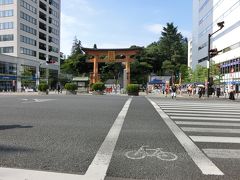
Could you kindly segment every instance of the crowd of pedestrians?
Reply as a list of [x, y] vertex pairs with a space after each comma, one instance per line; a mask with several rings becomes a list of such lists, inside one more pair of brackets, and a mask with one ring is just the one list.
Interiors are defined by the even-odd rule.
[[[166, 97], [170, 96], [172, 99], [176, 99], [177, 97], [177, 95], [194, 97], [198, 97], [200, 99], [203, 97], [207, 97], [208, 95], [207, 89], [204, 85], [198, 84], [200, 85], [194, 85], [191, 84], [183, 86], [176, 85], [168, 86], [160, 88], [155, 89], [155, 91], [152, 91], [158, 94], [162, 94]], [[235, 100], [236, 97], [238, 97], [238, 94], [233, 86], [228, 86], [230, 87], [225, 89], [222, 87], [217, 87], [211, 88], [210, 92], [209, 93], [210, 98], [213, 97], [221, 98], [220, 97], [228, 98], [231, 100]]]

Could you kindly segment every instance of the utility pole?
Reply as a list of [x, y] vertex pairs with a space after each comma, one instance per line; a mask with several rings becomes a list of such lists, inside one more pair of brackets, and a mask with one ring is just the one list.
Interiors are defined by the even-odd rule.
[[219, 28], [219, 29], [214, 32], [210, 34], [208, 34], [208, 60], [207, 64], [208, 72], [207, 82], [208, 80], [207, 85], [207, 97], [209, 97], [210, 93], [210, 89], [212, 85], [211, 83], [210, 85], [210, 71], [211, 61], [210, 63], [211, 58], [217, 55], [219, 51], [216, 49], [210, 49], [211, 43], [211, 37], [216, 33], [221, 30], [224, 26], [224, 21], [218, 23], [217, 24]]

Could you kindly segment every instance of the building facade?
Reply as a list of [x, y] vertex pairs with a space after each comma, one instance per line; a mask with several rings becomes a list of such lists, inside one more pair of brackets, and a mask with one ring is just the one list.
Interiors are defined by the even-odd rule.
[[[215, 62], [214, 63], [219, 65], [221, 71], [222, 81], [226, 84], [240, 84], [240, 35], [239, 37], [240, 31], [240, 0], [193, 0], [193, 25], [192, 48], [192, 68], [194, 69], [198, 64], [204, 66], [208, 66], [208, 34], [216, 33], [211, 37], [210, 42], [210, 49], [218, 48], [216, 49], [220, 51], [218, 55], [210, 59]], [[219, 29], [217, 23], [224, 21], [224, 28], [217, 32], [216, 31]]]
[[191, 38], [188, 42], [188, 67], [191, 68], [192, 66], [192, 40]]
[[[8, 90], [10, 86], [14, 90], [20, 90], [23, 85], [30, 86], [38, 85], [40, 77], [44, 74], [45, 79], [48, 81], [50, 76], [52, 78], [51, 82], [56, 80], [58, 78], [60, 61], [60, 18], [61, 0], [0, 0], [0, 54], [5, 54], [0, 56], [0, 84], [2, 84], [0, 90], [3, 89]], [[7, 71], [8, 67], [13, 67], [16, 77], [12, 77], [14, 72]], [[6, 76], [10, 78], [8, 82], [6, 83]], [[1, 67], [6, 70], [1, 71]], [[5, 88], [3, 85], [7, 84]], [[7, 57], [12, 56], [14, 57]]]

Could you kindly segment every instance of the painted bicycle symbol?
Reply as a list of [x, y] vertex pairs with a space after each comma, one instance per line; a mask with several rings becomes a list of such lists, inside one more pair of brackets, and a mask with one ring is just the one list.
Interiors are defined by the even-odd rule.
[[138, 159], [142, 159], [146, 157], [156, 157], [164, 161], [174, 161], [179, 157], [173, 153], [169, 152], [165, 152], [161, 150], [164, 148], [158, 148], [154, 149], [146, 148], [150, 146], [142, 146], [137, 150], [129, 151], [125, 153], [125, 155], [127, 158], [136, 160]]

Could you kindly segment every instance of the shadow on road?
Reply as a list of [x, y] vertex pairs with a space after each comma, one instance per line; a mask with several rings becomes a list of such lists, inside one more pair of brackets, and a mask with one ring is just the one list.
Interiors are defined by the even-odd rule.
[[31, 128], [34, 126], [29, 126], [15, 125], [0, 125], [0, 130], [14, 129], [19, 128]]
[[28, 148], [20, 147], [10, 146], [0, 145], [0, 153], [7, 153], [22, 152], [28, 152], [29, 153], [34, 151], [36, 150]]

